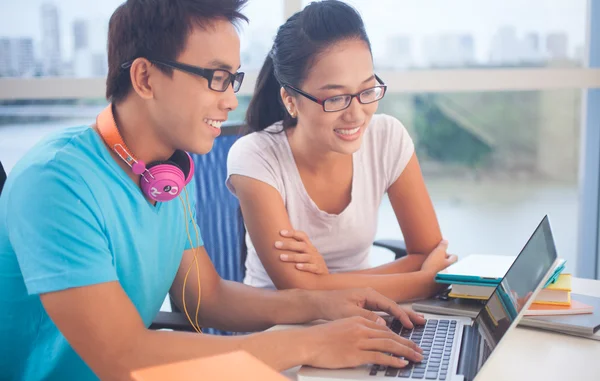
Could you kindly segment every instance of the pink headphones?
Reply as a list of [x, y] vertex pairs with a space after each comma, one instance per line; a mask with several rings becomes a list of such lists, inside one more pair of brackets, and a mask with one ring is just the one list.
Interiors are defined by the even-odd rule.
[[166, 161], [160, 161], [151, 163], [147, 165], [142, 161], [136, 159], [125, 144], [119, 132], [114, 119], [111, 103], [98, 115], [96, 123], [98, 130], [102, 138], [109, 147], [127, 164], [132, 168], [133, 173], [140, 176], [140, 186], [143, 193], [149, 198], [155, 201], [162, 202], [169, 201], [180, 195], [184, 188], [192, 179], [194, 172], [194, 162], [190, 155], [186, 152], [178, 150]]

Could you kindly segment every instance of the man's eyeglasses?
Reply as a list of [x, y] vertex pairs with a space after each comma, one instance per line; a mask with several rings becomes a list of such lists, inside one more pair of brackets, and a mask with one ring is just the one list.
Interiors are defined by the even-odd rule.
[[303, 91], [288, 84], [282, 85], [291, 89], [312, 101], [322, 106], [325, 112], [334, 112], [341, 111], [349, 107], [352, 101], [352, 99], [356, 97], [361, 104], [367, 104], [375, 102], [383, 98], [385, 94], [387, 87], [381, 79], [376, 74], [375, 76], [376, 80], [381, 84], [377, 86], [367, 89], [355, 94], [343, 94], [324, 99], [317, 98]]
[[[233, 84], [233, 89], [237, 94], [245, 77], [243, 72], [232, 73], [223, 69], [208, 69], [181, 63], [174, 61], [168, 61], [149, 59], [149, 61], [155, 64], [161, 65], [182, 71], [191, 74], [207, 78], [209, 89], [220, 92], [225, 92], [230, 85]], [[132, 65], [133, 61], [129, 61], [122, 64], [120, 68], [127, 69]]]

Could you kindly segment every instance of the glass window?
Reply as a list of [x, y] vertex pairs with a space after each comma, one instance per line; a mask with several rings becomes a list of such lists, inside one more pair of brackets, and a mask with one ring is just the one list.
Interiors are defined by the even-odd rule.
[[100, 2], [89, 0], [63, 0], [59, 1], [31, 0], [29, 1], [9, 1], [0, 3], [0, 56], [5, 58], [0, 60], [0, 76], [19, 76], [23, 77], [42, 76], [100, 77], [106, 75], [107, 69], [106, 39], [108, 32], [108, 21], [111, 14], [123, 0], [107, 0]]
[[[344, 0], [361, 12], [372, 46], [375, 64], [378, 69], [401, 69], [514, 66], [520, 67], [559, 66], [582, 66], [584, 50], [587, 0], [508, 0], [496, 2], [473, 0], [446, 1], [442, 0]], [[303, 6], [311, 1], [303, 0]]]
[[[449, 251], [458, 255], [482, 254], [517, 255], [545, 213], [549, 215], [559, 255], [567, 260], [569, 271], [575, 271], [577, 244], [579, 147], [581, 108], [581, 90], [553, 90], [546, 91], [415, 94], [389, 94], [380, 102], [378, 112], [394, 115], [405, 125], [414, 141], [426, 183], [440, 223], [443, 236], [449, 240]], [[380, 240], [400, 237], [401, 233], [389, 200], [385, 199], [381, 207], [377, 236]], [[389, 260], [382, 249], [377, 249], [376, 262]]]
[[[96, 99], [54, 100], [34, 100], [0, 101], [0, 159], [8, 173], [19, 159], [35, 144], [46, 135], [63, 128], [76, 126], [93, 124], [97, 115], [107, 104], [106, 100], [100, 98]], [[228, 120], [233, 123], [243, 120], [244, 115], [250, 100], [250, 96], [238, 96], [239, 105], [237, 109], [230, 113]]]
[[271, 49], [278, 27], [284, 22], [283, 15], [284, 13], [283, 0], [250, 0], [242, 11], [249, 19], [249, 24], [242, 24], [241, 39], [241, 54], [242, 70], [249, 71], [259, 71], [264, 61], [266, 56]]
[[[560, 256], [567, 258], [569, 270], [575, 272], [578, 232], [578, 184], [581, 106], [581, 90], [414, 94], [398, 94], [391, 87], [377, 110], [396, 116], [408, 129], [415, 142], [425, 179], [439, 219], [443, 235], [450, 243], [449, 251], [460, 255], [477, 254], [517, 255], [529, 236], [545, 214], [549, 215]], [[587, 10], [587, 0], [508, 0], [500, 2], [424, 0], [345, 0], [361, 13], [371, 42], [376, 70], [388, 71], [448, 68], [583, 67]], [[381, 239], [400, 238], [401, 232], [388, 199], [384, 199], [380, 212], [377, 237]], [[385, 249], [373, 248], [373, 265], [389, 261], [391, 256]], [[303, 0], [303, 7], [312, 1]]]
[[[107, 73], [107, 60], [106, 45], [109, 17], [124, 0], [105, 0], [101, 2], [90, 0], [30, 0], [26, 1], [0, 1], [0, 77], [64, 76], [85, 78], [90, 77], [104, 77]], [[251, 0], [242, 12], [250, 18], [250, 24], [241, 23], [242, 64], [245, 70], [259, 68], [271, 46], [276, 29], [283, 22], [283, 1]]]

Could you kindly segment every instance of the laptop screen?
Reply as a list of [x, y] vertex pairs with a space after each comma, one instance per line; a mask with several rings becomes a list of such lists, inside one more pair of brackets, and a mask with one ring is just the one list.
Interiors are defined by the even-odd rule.
[[500, 283], [479, 313], [472, 327], [478, 331], [482, 339], [480, 349], [478, 370], [484, 364], [488, 357], [513, 323], [533, 293], [541, 283], [557, 258], [557, 254], [547, 215], [539, 225], [511, 266]]

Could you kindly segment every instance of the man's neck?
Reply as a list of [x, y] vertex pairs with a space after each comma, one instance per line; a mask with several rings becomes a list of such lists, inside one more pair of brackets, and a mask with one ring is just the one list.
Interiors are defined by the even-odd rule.
[[161, 161], [166, 160], [173, 155], [174, 151], [165, 141], [160, 138], [155, 127], [155, 122], [150, 117], [143, 102], [130, 98], [113, 107], [115, 122], [124, 141], [133, 156], [147, 164], [156, 161]]
[[[134, 100], [129, 99], [117, 105], [113, 106], [114, 119], [125, 144], [135, 158], [147, 164], [160, 160], [165, 160], [172, 156], [174, 150], [170, 149], [157, 135], [152, 121], [149, 117], [144, 104], [139, 104]], [[107, 148], [115, 161], [123, 169], [137, 186], [140, 180], [140, 176], [133, 173], [132, 169], [111, 149], [107, 145]], [[146, 198], [151, 204], [155, 205], [157, 203], [147, 197]], [[96, 130], [98, 126], [93, 126]]]

